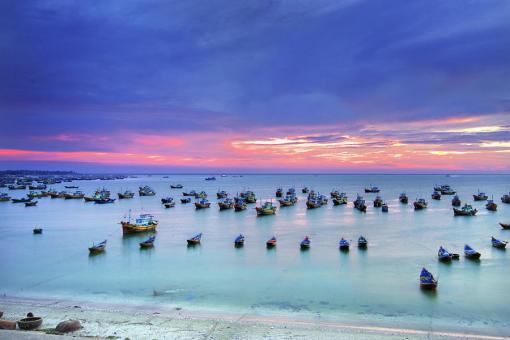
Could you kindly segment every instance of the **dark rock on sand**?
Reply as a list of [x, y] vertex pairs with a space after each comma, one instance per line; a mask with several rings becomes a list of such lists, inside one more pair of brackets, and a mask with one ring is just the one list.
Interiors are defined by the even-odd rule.
[[0, 320], [0, 329], [13, 330], [17, 329], [16, 328], [16, 322], [12, 321], [4, 320]]
[[68, 320], [60, 322], [56, 327], [55, 330], [56, 331], [60, 333], [67, 333], [76, 331], [80, 329], [81, 325], [79, 320]]

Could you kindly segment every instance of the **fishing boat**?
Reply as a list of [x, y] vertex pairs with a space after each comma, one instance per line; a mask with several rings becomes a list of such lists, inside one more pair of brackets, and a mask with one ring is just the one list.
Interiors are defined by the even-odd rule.
[[501, 222], [499, 223], [502, 228], [502, 229], [506, 230], [510, 230], [510, 223], [503, 223]]
[[129, 212], [128, 219], [121, 221], [122, 228], [124, 234], [137, 233], [142, 232], [155, 231], [158, 224], [158, 221], [155, 220], [153, 215], [149, 214], [140, 214], [138, 218], [137, 217], [133, 223], [131, 220], [131, 212]]
[[170, 188], [173, 189], [182, 189], [183, 187], [183, 185], [181, 184], [177, 184], [173, 185], [170, 185]]
[[489, 200], [488, 200], [485, 206], [487, 210], [492, 211], [497, 211], [497, 205], [494, 201], [493, 199]]
[[365, 201], [362, 196], [357, 195], [357, 197], [355, 201], [353, 202], [354, 204], [354, 208], [362, 212], [366, 212], [367, 208]]
[[322, 202], [316, 197], [311, 197], [307, 199], [306, 205], [308, 209], [314, 209], [319, 208], [322, 206]]
[[241, 234], [235, 238], [234, 242], [234, 246], [237, 247], [242, 247], [244, 245], [245, 237]]
[[130, 191], [131, 190], [127, 190], [122, 193], [118, 193], [118, 198], [121, 199], [130, 199], [134, 197], [134, 192]]
[[94, 201], [99, 198], [97, 198], [94, 196], [84, 196], [84, 201], [87, 202], [94, 202]]
[[366, 238], [362, 236], [361, 235], [358, 239], [358, 248], [366, 249], [368, 246], [368, 242]]
[[456, 190], [455, 192], [449, 185], [442, 185], [439, 189], [438, 191], [443, 195], [452, 195], [456, 194]]
[[382, 206], [383, 202], [382, 198], [380, 196], [376, 196], [376, 197], [373, 202], [373, 206], [377, 208]]
[[152, 188], [146, 185], [144, 186], [140, 186], [139, 189], [139, 196], [154, 196], [156, 193]]
[[161, 201], [162, 204], [169, 203], [173, 202], [173, 198], [171, 197], [164, 197], [166, 198], [162, 198]]
[[208, 181], [212, 181], [216, 180], [216, 177], [212, 176], [213, 177], [206, 177], [205, 180]]
[[237, 212], [245, 210], [247, 207], [247, 205], [243, 198], [237, 197], [235, 197], [234, 200], [234, 210]]
[[201, 192], [195, 194], [195, 198], [198, 199], [203, 199], [207, 198], [208, 195], [207, 194], [205, 191], [201, 191]]
[[32, 201], [28, 202], [25, 202], [25, 207], [36, 206], [38, 202], [39, 201]]
[[382, 212], [387, 213], [389, 210], [389, 208], [387, 204], [385, 203], [383, 203], [381, 207], [382, 208]]
[[506, 194], [501, 197], [501, 199], [502, 203], [509, 204], [510, 204], [510, 193], [508, 194]]
[[342, 192], [342, 193], [339, 194], [339, 196], [332, 199], [333, 205], [337, 206], [340, 205], [346, 205], [348, 202], [348, 198], [346, 194]]
[[365, 187], [365, 193], [379, 193], [380, 191], [381, 190], [377, 187], [375, 186], [371, 186], [369, 187]]
[[310, 248], [311, 241], [310, 240], [308, 236], [304, 236], [306, 237], [300, 242], [300, 247], [302, 250], [306, 250]]
[[453, 206], [457, 206], [455, 207], [461, 206], [461, 201], [458, 195], [455, 195], [452, 199], [451, 203], [452, 205]]
[[99, 253], [104, 252], [106, 247], [107, 241], [108, 240], [105, 240], [97, 244], [93, 244], [92, 247], [88, 247], [90, 254], [95, 254]]
[[452, 258], [453, 258], [453, 254], [441, 246], [440, 247], [438, 251], [438, 260], [442, 262], [451, 262]]
[[272, 238], [267, 241], [266, 242], [266, 247], [268, 248], [272, 248], [276, 246], [277, 242], [276, 238], [275, 237], [274, 235]]
[[423, 198], [419, 198], [421, 199], [417, 199], [414, 203], [414, 208], [415, 210], [419, 210], [426, 209], [427, 207], [427, 203], [425, 199]]
[[195, 245], [200, 244], [202, 235], [202, 233], [200, 233], [189, 239], [187, 239], [187, 244], [191, 246]]
[[302, 188], [302, 193], [306, 193], [305, 194], [309, 192], [309, 188], [305, 186], [305, 187]]
[[94, 200], [95, 204], [110, 204], [115, 202], [115, 199], [103, 197], [102, 198], [96, 199]]
[[228, 197], [228, 193], [226, 191], [222, 190], [223, 191], [218, 191], [217, 194], [216, 193], [218, 199], [226, 198]]
[[404, 204], [408, 204], [408, 196], [404, 192], [399, 195], [399, 199], [400, 203]]
[[12, 201], [12, 203], [26, 203], [31, 201], [33, 199], [29, 197], [26, 198], [21, 198], [17, 199], [13, 198]]
[[473, 195], [474, 201], [483, 201], [488, 199], [488, 196], [483, 192], [478, 191], [478, 193]]
[[43, 194], [35, 191], [30, 191], [27, 195], [27, 197], [32, 198], [42, 198], [43, 196]]
[[338, 190], [334, 190], [330, 192], [330, 195], [332, 199], [334, 198], [338, 198], [340, 196], [340, 192]]
[[33, 230], [33, 234], [42, 234], [43, 230], [42, 228], [34, 228]]
[[433, 276], [426, 268], [422, 268], [422, 270], [420, 274], [420, 286], [422, 289], [429, 290], [434, 290], [437, 288], [438, 282]]
[[291, 195], [295, 196], [296, 195], [296, 191], [294, 187], [292, 187], [288, 189], [286, 193], [286, 195]]
[[247, 204], [256, 203], [256, 197], [253, 191], [245, 191], [240, 193], [240, 197], [243, 198], [243, 199]]
[[464, 253], [466, 258], [471, 259], [478, 259], [482, 256], [481, 255], [480, 253], [476, 251], [468, 245], [466, 244], [464, 248]]
[[343, 251], [348, 251], [350, 246], [350, 245], [349, 241], [345, 239], [344, 240], [343, 236], [339, 242], [339, 249]]
[[454, 216], [475, 216], [477, 212], [477, 209], [474, 209], [471, 205], [465, 204], [464, 205], [461, 209], [453, 208], [454, 212]]
[[41, 185], [29, 185], [29, 190], [43, 190], [47, 189], [47, 185], [43, 184], [39, 184]]
[[283, 189], [281, 188], [277, 188], [276, 193], [275, 191], [275, 196], [278, 197], [282, 197], [283, 195]]
[[65, 199], [83, 199], [85, 195], [82, 191], [77, 191], [73, 193], [66, 193], [64, 196]]
[[170, 208], [174, 207], [176, 203], [174, 202], [176, 201], [172, 201], [170, 202], [164, 203], [165, 208]]
[[24, 190], [26, 189], [26, 185], [17, 185], [11, 184], [13, 185], [9, 185], [8, 188], [10, 190]]
[[180, 199], [181, 203], [186, 204], [186, 203], [190, 203], [191, 202], [191, 198], [189, 197], [185, 198], [182, 198]]
[[77, 189], [80, 187], [78, 186], [65, 186], [66, 189]]
[[431, 194], [431, 198], [434, 200], [441, 200], [441, 196], [440, 192], [436, 191], [435, 191]]
[[321, 204], [322, 205], [327, 205], [328, 201], [328, 198], [326, 196], [319, 193], [317, 197]]
[[154, 242], [156, 237], [155, 236], [151, 236], [146, 240], [140, 243], [140, 248], [152, 248], [154, 246]]
[[497, 239], [493, 237], [491, 237], [491, 242], [493, 247], [500, 249], [505, 249], [508, 242], [506, 241], [502, 241]]
[[209, 208], [211, 203], [206, 199], [204, 198], [200, 199], [198, 199], [195, 203], [196, 210], [201, 209]]
[[12, 200], [10, 199], [12, 198], [5, 193], [0, 193], [0, 202], [4, 202], [8, 201]]
[[219, 210], [224, 210], [233, 209], [234, 207], [234, 200], [230, 198], [224, 198], [224, 199], [218, 202]]
[[279, 200], [278, 200], [280, 204], [281, 207], [292, 206], [297, 202], [297, 197], [293, 194], [289, 195], [286, 195], [286, 197]]
[[274, 215], [277, 209], [277, 207], [273, 205], [271, 201], [267, 201], [263, 203], [262, 206], [258, 207], [255, 208], [258, 216], [269, 215]]
[[196, 194], [197, 194], [195, 190], [192, 190], [188, 192], [183, 192], [183, 196], [196, 196]]

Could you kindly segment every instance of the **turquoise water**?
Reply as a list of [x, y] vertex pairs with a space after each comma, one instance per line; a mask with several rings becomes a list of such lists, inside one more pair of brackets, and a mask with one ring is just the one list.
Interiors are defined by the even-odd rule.
[[[500, 196], [510, 191], [510, 176], [465, 175], [452, 177], [425, 175], [250, 175], [220, 178], [216, 181], [204, 181], [205, 176], [191, 175], [174, 176], [148, 176], [112, 181], [83, 181], [74, 183], [88, 194], [103, 185], [114, 193], [147, 184], [156, 190], [157, 196], [117, 201], [113, 204], [99, 205], [78, 200], [41, 198], [38, 207], [25, 208], [22, 204], [0, 203], [1, 294], [25, 297], [42, 297], [135, 303], [163, 304], [198, 310], [314, 318], [427, 329], [458, 330], [510, 336], [509, 252], [491, 248], [490, 236], [509, 240], [510, 232], [499, 229], [498, 222], [510, 223], [510, 206], [500, 203]], [[234, 194], [245, 189], [252, 189], [259, 198], [272, 198], [278, 186], [285, 188], [295, 185], [300, 199], [296, 206], [279, 209], [275, 216], [256, 217], [253, 204], [244, 212], [220, 211], [215, 203], [218, 188]], [[134, 215], [142, 211], [154, 214], [160, 222], [154, 249], [140, 250], [138, 245], [147, 235], [123, 237], [119, 222], [130, 208]], [[474, 218], [454, 217], [448, 195], [441, 201], [429, 200], [433, 185], [449, 183], [463, 199], [480, 210]], [[347, 192], [350, 205], [306, 210], [302, 185], [328, 195], [333, 188]], [[159, 198], [170, 195], [179, 200], [182, 190], [206, 190], [213, 204], [210, 209], [196, 211], [192, 204], [183, 205], [178, 201], [175, 208], [164, 209]], [[390, 205], [386, 215], [369, 204], [376, 194], [363, 194], [369, 203], [368, 213], [362, 214], [352, 208], [352, 200], [369, 184], [380, 186], [383, 199]], [[466, 242], [483, 254], [480, 263], [461, 259], [450, 264], [438, 263], [436, 254], [440, 245], [460, 254]], [[424, 265], [440, 280], [437, 293], [425, 293], [419, 289], [418, 275]], [[361, 251], [354, 247], [347, 253], [338, 251], [338, 241], [342, 236], [355, 242], [363, 234], [369, 241], [369, 250]], [[498, 201], [498, 212], [486, 211], [483, 202], [473, 202], [472, 196], [480, 188]], [[107, 252], [90, 258], [87, 249], [92, 243], [108, 239]], [[424, 197], [430, 202], [427, 210], [414, 212], [411, 202], [417, 197]], [[202, 246], [188, 248], [185, 240], [199, 232], [203, 233]], [[300, 252], [299, 243], [306, 234], [312, 239], [311, 250]], [[233, 240], [240, 232], [246, 236], [245, 246], [239, 249], [233, 248]], [[277, 248], [266, 250], [265, 241], [274, 235], [278, 238]], [[402, 205], [397, 201], [400, 191], [408, 192], [410, 205]], [[44, 235], [32, 235], [34, 226], [44, 227]], [[170, 183], [182, 183], [185, 189], [169, 189]], [[22, 196], [26, 192], [10, 191], [12, 197]], [[62, 184], [53, 187], [64, 190]]]

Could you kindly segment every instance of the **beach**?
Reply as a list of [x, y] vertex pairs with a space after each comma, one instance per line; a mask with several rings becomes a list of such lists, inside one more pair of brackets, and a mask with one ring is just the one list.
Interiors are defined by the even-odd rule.
[[133, 339], [295, 339], [301, 338], [318, 339], [383, 339], [391, 340], [402, 339], [482, 339], [493, 340], [510, 338], [505, 337], [475, 334], [408, 329], [344, 324], [327, 321], [285, 318], [281, 317], [275, 318], [258, 315], [248, 315], [220, 314], [193, 312], [176, 308], [168, 308], [141, 306], [110, 305], [97, 303], [91, 304], [57, 300], [37, 300], [3, 297], [0, 301], [0, 310], [4, 311], [4, 319], [15, 320], [20, 318], [29, 311], [35, 315], [43, 317], [44, 322], [40, 330], [34, 332], [12, 331], [0, 331], [0, 339], [46, 339], [51, 330], [61, 321], [69, 319], [79, 319], [83, 328], [71, 335], [78, 337]]

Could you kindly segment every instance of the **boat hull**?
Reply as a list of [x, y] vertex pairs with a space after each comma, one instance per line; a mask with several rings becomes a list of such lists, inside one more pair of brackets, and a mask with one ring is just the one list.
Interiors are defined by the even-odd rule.
[[435, 290], [437, 287], [437, 282], [433, 282], [431, 283], [420, 283], [420, 288], [424, 290]]
[[500, 223], [499, 223], [502, 228], [502, 229], [506, 230], [510, 230], [510, 224]]
[[122, 227], [124, 235], [125, 234], [139, 233], [155, 231], [157, 226], [157, 224], [153, 224], [146, 226], [137, 225], [126, 222], [121, 222]]

